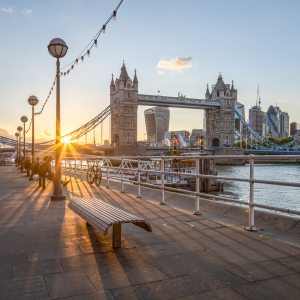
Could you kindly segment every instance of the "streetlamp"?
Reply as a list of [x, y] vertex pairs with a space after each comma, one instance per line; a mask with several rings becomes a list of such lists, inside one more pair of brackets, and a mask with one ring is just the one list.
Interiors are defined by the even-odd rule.
[[19, 155], [18, 144], [18, 140], [19, 134], [17, 131], [15, 134], [17, 142], [17, 148], [16, 146], [17, 156], [17, 164], [19, 161]]
[[24, 142], [24, 148], [23, 146], [24, 152], [24, 158], [25, 156], [25, 132], [26, 134], [25, 128], [25, 124], [28, 120], [29, 119], [25, 116], [23, 116], [22, 115], [21, 120], [24, 124], [23, 134], [24, 136], [24, 140], [23, 138]]
[[27, 101], [32, 107], [32, 164], [31, 177], [30, 175], [29, 180], [33, 180], [33, 174], [34, 156], [34, 106], [38, 104], [39, 102], [38, 98], [35, 96], [33, 95], [29, 97]]
[[19, 159], [21, 156], [21, 145], [20, 145], [21, 131], [23, 130], [22, 126], [18, 126], [17, 129], [19, 132]]
[[52, 197], [51, 195], [51, 200], [64, 200], [67, 198], [62, 194], [61, 181], [61, 169], [60, 165], [61, 149], [61, 143], [60, 110], [60, 63], [59, 59], [65, 56], [68, 50], [66, 43], [62, 39], [56, 38], [51, 40], [48, 46], [48, 50], [51, 56], [55, 57], [57, 60], [56, 67], [57, 65], [56, 72], [56, 129], [56, 149], [55, 166], [56, 172], [55, 170], [54, 185], [54, 191]]

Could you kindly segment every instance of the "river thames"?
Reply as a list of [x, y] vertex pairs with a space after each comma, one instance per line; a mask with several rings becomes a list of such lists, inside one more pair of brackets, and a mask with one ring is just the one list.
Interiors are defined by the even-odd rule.
[[[263, 184], [256, 184], [254, 186], [254, 201], [257, 203], [269, 205], [296, 210], [300, 211], [300, 188], [294, 187], [279, 186]], [[276, 164], [256, 164], [254, 167], [254, 178], [263, 180], [282, 181], [299, 183], [300, 179], [300, 165]], [[249, 201], [249, 183], [229, 181], [224, 181], [224, 188], [223, 192], [213, 192], [215, 194], [245, 201]], [[219, 176], [242, 178], [249, 179], [249, 165], [241, 166], [226, 166], [216, 165], [215, 168]]]

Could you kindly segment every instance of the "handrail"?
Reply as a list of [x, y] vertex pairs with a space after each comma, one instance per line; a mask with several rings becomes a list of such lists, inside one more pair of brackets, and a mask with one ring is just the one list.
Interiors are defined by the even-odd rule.
[[[249, 226], [246, 230], [255, 231], [254, 219], [255, 207], [283, 212], [295, 215], [300, 215], [300, 211], [257, 203], [255, 202], [254, 193], [254, 184], [264, 184], [295, 187], [300, 187], [300, 183], [296, 182], [291, 182], [264, 180], [254, 178], [254, 160], [266, 160], [285, 159], [300, 160], [300, 155], [252, 155], [227, 155], [211, 156], [207, 155], [185, 156], [131, 156], [111, 157], [84, 155], [77, 154], [73, 155], [62, 153], [62, 165], [65, 169], [65, 177], [67, 174], [67, 165], [69, 176], [76, 178], [76, 173], [80, 172], [82, 181], [85, 167], [83, 162], [92, 158], [102, 162], [101, 169], [106, 170], [102, 176], [107, 179], [107, 189], [111, 180], [121, 182], [121, 192], [125, 192], [124, 185], [126, 183], [136, 184], [138, 188], [138, 197], [141, 197], [141, 186], [158, 189], [161, 189], [161, 205], [165, 205], [165, 191], [169, 191], [187, 194], [195, 197], [195, 210], [194, 214], [201, 214], [200, 207], [200, 200], [205, 198], [235, 203], [245, 205], [249, 207]], [[226, 180], [244, 182], [248, 183], [250, 188], [249, 201], [244, 201], [227, 197], [208, 194], [200, 191], [200, 180], [207, 179]], [[222, 160], [225, 159], [236, 159], [249, 161], [249, 167], [250, 169], [249, 178], [237, 178], [217, 175], [203, 174], [199, 172], [199, 166], [207, 160]], [[196, 191], [191, 191], [165, 186], [164, 181], [164, 175], [172, 175], [190, 177], [195, 178], [196, 187]], [[173, 160], [188, 161], [195, 161], [195, 173], [176, 172], [169, 170], [166, 166], [168, 162]], [[154, 174], [160, 174], [161, 178], [161, 183], [160, 185], [143, 182], [141, 180], [141, 173]], [[126, 179], [124, 175], [126, 171], [130, 171], [137, 179], [137, 181]], [[120, 163], [120, 166], [113, 166], [111, 161]], [[159, 163], [159, 168], [153, 165], [154, 162]]]

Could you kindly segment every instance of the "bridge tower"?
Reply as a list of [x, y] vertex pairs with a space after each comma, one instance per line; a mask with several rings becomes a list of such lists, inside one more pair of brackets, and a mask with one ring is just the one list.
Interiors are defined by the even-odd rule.
[[213, 107], [209, 109], [206, 109], [205, 115], [206, 119], [206, 144], [207, 148], [212, 148], [233, 147], [234, 145], [235, 112], [235, 106], [237, 99], [237, 91], [234, 87], [233, 80], [230, 88], [230, 84], [224, 84], [224, 82], [221, 73], [214, 88], [210, 93], [208, 85], [205, 97], [206, 100], [218, 100], [222, 103], [220, 107]]
[[110, 104], [112, 105], [118, 101], [121, 103], [116, 107], [112, 113], [111, 118], [111, 139], [112, 145], [123, 146], [130, 146], [137, 141], [137, 123], [138, 101], [138, 82], [135, 69], [135, 72], [133, 82], [128, 75], [124, 61], [123, 62], [119, 78], [116, 78], [114, 83], [113, 76], [112, 78], [110, 88]]

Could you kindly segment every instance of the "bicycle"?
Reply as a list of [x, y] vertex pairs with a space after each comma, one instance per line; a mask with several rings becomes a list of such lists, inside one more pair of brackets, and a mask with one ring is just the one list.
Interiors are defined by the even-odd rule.
[[[87, 163], [89, 167], [88, 166], [87, 175], [87, 181], [90, 185], [94, 183], [97, 185], [95, 186], [100, 186], [102, 178], [102, 171], [100, 165], [100, 161], [95, 161], [97, 160], [89, 161], [88, 159]], [[92, 166], [90, 168], [90, 164], [91, 162]]]

